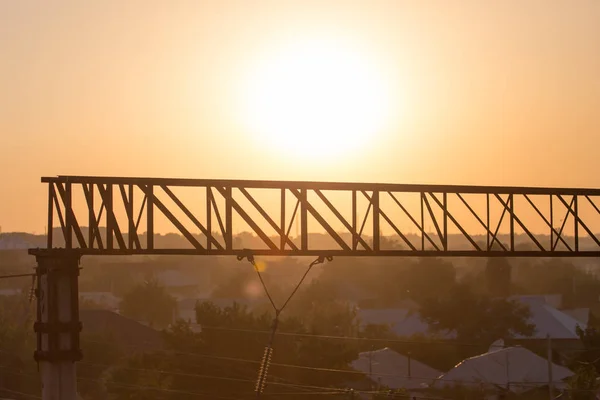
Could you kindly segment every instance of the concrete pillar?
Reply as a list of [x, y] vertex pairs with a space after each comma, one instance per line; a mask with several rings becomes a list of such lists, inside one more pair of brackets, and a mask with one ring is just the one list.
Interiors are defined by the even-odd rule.
[[42, 381], [42, 400], [77, 400], [76, 370], [75, 362], [81, 360], [81, 351], [79, 347], [79, 336], [81, 329], [81, 325], [79, 321], [78, 286], [79, 264], [80, 256], [72, 251], [57, 250], [41, 250], [34, 254], [37, 261], [37, 320], [34, 326], [37, 337], [37, 349], [34, 356], [39, 365]]

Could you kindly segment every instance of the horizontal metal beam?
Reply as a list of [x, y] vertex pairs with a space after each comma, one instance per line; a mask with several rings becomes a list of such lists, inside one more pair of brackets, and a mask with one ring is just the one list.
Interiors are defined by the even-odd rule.
[[[600, 189], [394, 184], [366, 183], [233, 180], [64, 176], [41, 178], [49, 189], [48, 222], [56, 213], [61, 229], [48, 236], [48, 248], [72, 250], [81, 255], [174, 254], [191, 255], [237, 255], [310, 256], [319, 255], [371, 257], [375, 256], [520, 257], [597, 257], [600, 253]], [[166, 243], [157, 233], [157, 218], [173, 226], [176, 243]], [[252, 247], [233, 239], [233, 228], [242, 223], [254, 236]], [[345, 200], [336, 202], [323, 191], [345, 194]], [[187, 198], [178, 197], [178, 188], [195, 188]], [[55, 189], [69, 187], [68, 195], [57, 196]], [[291, 219], [286, 218], [287, 206], [295, 206]], [[296, 224], [296, 237], [289, 236], [294, 220]], [[83, 234], [84, 221], [89, 221], [88, 234]], [[70, 240], [72, 228], [76, 231], [77, 241]], [[515, 242], [521, 237], [533, 247]], [[261, 194], [266, 192], [273, 194], [269, 201]], [[129, 233], [121, 232], [120, 227], [129, 227]], [[112, 196], [114, 190], [122, 192], [122, 196]], [[355, 197], [361, 192], [362, 205]], [[70, 216], [65, 226], [63, 215]], [[320, 240], [312, 234], [321, 232]], [[119, 246], [112, 246], [114, 236]], [[294, 219], [300, 205], [299, 218]], [[381, 232], [387, 228], [388, 236]]]
[[44, 183], [59, 182], [64, 183], [111, 184], [116, 185], [120, 184], [131, 185], [158, 185], [196, 187], [232, 187], [278, 189], [356, 190], [406, 192], [462, 193], [495, 194], [526, 194], [530, 195], [543, 194], [581, 195], [600, 196], [600, 189], [584, 188], [559, 188], [537, 187], [450, 185], [411, 184], [332, 182], [288, 181], [254, 180], [193, 179], [177, 178], [114, 177], [86, 176], [61, 176], [54, 177], [44, 177], [40, 180]]
[[[261, 256], [300, 257], [308, 256], [312, 257], [323, 256], [346, 257], [488, 257], [551, 258], [555, 257], [566, 258], [583, 257], [587, 258], [594, 257], [600, 257], [600, 251], [581, 251], [577, 252], [565, 251], [546, 252], [536, 251], [516, 251], [512, 252], [498, 251], [484, 251], [456, 250], [443, 252], [435, 250], [414, 251], [410, 250], [380, 250], [376, 251], [360, 250], [296, 250], [245, 249], [235, 250], [214, 250], [174, 249], [164, 248], [162, 249], [121, 250], [115, 249], [111, 250], [95, 249], [73, 249], [65, 254], [74, 254], [82, 256], [100, 256], [157, 255], [218, 256], [244, 256], [248, 255]], [[64, 249], [41, 249], [29, 249], [29, 253], [33, 255], [50, 255], [54, 253], [64, 253]]]

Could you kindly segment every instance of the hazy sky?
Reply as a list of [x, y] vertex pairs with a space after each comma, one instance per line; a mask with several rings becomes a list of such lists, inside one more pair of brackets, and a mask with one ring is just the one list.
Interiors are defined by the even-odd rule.
[[[600, 147], [600, 0], [408, 1], [120, 1], [0, 1], [0, 225], [3, 231], [44, 231], [46, 194], [39, 177], [61, 174], [260, 179], [297, 179], [426, 183], [600, 187], [597, 158]], [[250, 69], [277, 49], [304, 37], [340, 40], [356, 48], [355, 55], [366, 59], [385, 83], [393, 111], [376, 133], [370, 133], [361, 151], [303, 159], [303, 154], [291, 155], [257, 137], [241, 117], [239, 94]]]

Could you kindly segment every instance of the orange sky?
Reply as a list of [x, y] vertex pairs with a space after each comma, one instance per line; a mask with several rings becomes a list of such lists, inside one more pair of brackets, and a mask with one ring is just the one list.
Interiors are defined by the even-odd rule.
[[[542, 0], [468, 1], [152, 1], [0, 1], [0, 225], [3, 231], [44, 231], [46, 192], [38, 177], [59, 174], [262, 179], [298, 179], [426, 183], [600, 187], [597, 157], [600, 142], [600, 2], [593, 0], [553, 1]], [[396, 104], [404, 104], [360, 152], [303, 161], [258, 142], [240, 119], [235, 85], [260, 54], [295, 37], [335, 35], [361, 48], [382, 73]]]

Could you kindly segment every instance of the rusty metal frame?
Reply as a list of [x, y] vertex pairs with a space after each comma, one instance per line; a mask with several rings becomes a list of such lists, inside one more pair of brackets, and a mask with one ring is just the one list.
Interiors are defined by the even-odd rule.
[[[47, 249], [59, 248], [74, 251], [81, 255], [146, 254], [240, 255], [244, 254], [302, 256], [316, 255], [359, 256], [467, 256], [492, 257], [496, 256], [543, 257], [596, 257], [600, 255], [600, 226], [594, 224], [591, 217], [600, 217], [600, 189], [388, 184], [366, 183], [261, 181], [107, 177], [60, 176], [41, 178], [48, 186], [48, 226]], [[158, 215], [170, 222], [186, 243], [182, 248], [161, 247], [155, 229], [155, 220]], [[204, 189], [205, 215], [200, 216], [173, 190], [179, 186]], [[237, 248], [234, 244], [234, 217], [244, 222], [262, 245], [255, 248]], [[523, 199], [542, 222], [542, 232], [524, 217], [514, 204], [517, 199]], [[327, 249], [311, 245], [309, 220], [321, 230], [332, 243]], [[263, 203], [251, 192], [256, 189], [267, 189], [277, 194], [279, 204]], [[334, 204], [325, 192], [348, 192], [351, 200], [341, 206]], [[400, 197], [410, 192], [419, 198], [417, 210], [410, 210]], [[385, 248], [381, 229], [382, 223], [389, 227], [386, 238], [393, 237], [399, 245], [394, 248]], [[85, 218], [74, 211], [73, 194], [80, 192], [83, 199], [78, 206], [86, 208]], [[486, 206], [486, 211], [477, 211], [467, 195], [480, 195]], [[518, 228], [533, 248], [521, 248], [515, 244]], [[298, 214], [300, 235], [294, 238], [289, 233]], [[484, 234], [476, 233], [462, 220], [466, 214], [474, 221], [474, 225]], [[565, 213], [560, 226], [555, 226], [556, 205]], [[532, 196], [539, 196], [549, 203], [549, 211], [532, 200]], [[500, 206], [500, 218], [491, 218], [490, 205]], [[457, 234], [468, 247], [457, 247], [450, 239]], [[358, 209], [358, 196], [367, 201], [366, 212]], [[586, 200], [592, 208], [586, 215], [580, 211]], [[331, 213], [333, 217], [324, 216], [318, 207]], [[433, 230], [425, 227], [425, 220], [431, 221]], [[56, 215], [59, 230], [53, 229]], [[287, 205], [293, 205], [293, 213], [287, 211]], [[407, 219], [405, 225], [399, 222], [400, 217]], [[539, 236], [549, 237], [549, 244]], [[115, 211], [117, 207], [125, 212], [120, 214]], [[510, 226], [502, 232], [503, 223]], [[145, 233], [140, 231], [145, 220]], [[352, 216], [344, 216], [342, 208]], [[271, 209], [279, 209], [278, 217]], [[573, 234], [567, 235], [565, 229], [571, 230]]]

